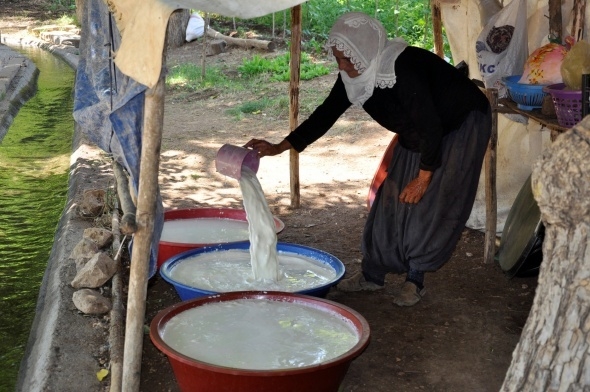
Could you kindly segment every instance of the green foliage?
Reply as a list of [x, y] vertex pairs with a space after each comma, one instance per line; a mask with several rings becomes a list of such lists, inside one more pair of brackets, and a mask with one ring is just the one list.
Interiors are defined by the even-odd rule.
[[76, 9], [75, 0], [52, 0], [48, 2], [48, 6], [49, 10], [54, 11], [73, 11]]
[[230, 81], [223, 73], [221, 69], [213, 67], [206, 68], [205, 77], [203, 80], [202, 75], [202, 69], [201, 67], [191, 63], [183, 63], [171, 68], [166, 78], [166, 85], [170, 88], [183, 88], [193, 90], [203, 89], [213, 87], [220, 87], [229, 85]]
[[[270, 74], [270, 79], [276, 81], [290, 81], [290, 54], [286, 53], [271, 59], [264, 58], [256, 55], [251, 59], [245, 59], [242, 64], [238, 69], [243, 75], [249, 77], [265, 73]], [[312, 63], [311, 58], [308, 54], [303, 52], [301, 56], [300, 69], [300, 79], [307, 80], [320, 76], [328, 74], [329, 70], [325, 65]]]
[[64, 14], [59, 18], [55, 21], [55, 24], [62, 26], [75, 25], [79, 25], [75, 14], [67, 15]]
[[[403, 37], [409, 44], [430, 50], [434, 47], [431, 15], [430, 0], [310, 0], [302, 4], [302, 29], [305, 41], [315, 40], [322, 45], [314, 45], [314, 52], [317, 47], [321, 47], [325, 41], [333, 24], [339, 16], [346, 12], [353, 11], [363, 12], [380, 20], [388, 32], [390, 38], [397, 37]], [[263, 17], [238, 21], [240, 25], [272, 26], [272, 14]], [[275, 16], [275, 26], [281, 27], [286, 21], [286, 27], [290, 28], [290, 12], [277, 12]], [[452, 57], [447, 39], [443, 36], [444, 44], [444, 52], [447, 57]]]

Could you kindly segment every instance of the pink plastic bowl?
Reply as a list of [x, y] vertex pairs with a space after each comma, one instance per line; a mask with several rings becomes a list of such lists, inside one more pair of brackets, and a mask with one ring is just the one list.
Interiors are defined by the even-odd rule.
[[[332, 301], [293, 293], [275, 292], [250, 292], [233, 292], [185, 301], [163, 310], [151, 321], [150, 336], [155, 346], [167, 356], [181, 391], [188, 392], [298, 392], [304, 391], [323, 392], [337, 392], [352, 361], [362, 353], [369, 343], [370, 337], [370, 328], [365, 318], [352, 309]], [[181, 312], [210, 303], [238, 300], [239, 299], [264, 299], [302, 304], [337, 315], [350, 321], [358, 333], [359, 341], [347, 352], [333, 359], [317, 365], [289, 369], [267, 370], [251, 370], [232, 368], [209, 364], [186, 356], [174, 350], [161, 339], [161, 332], [170, 319]]]

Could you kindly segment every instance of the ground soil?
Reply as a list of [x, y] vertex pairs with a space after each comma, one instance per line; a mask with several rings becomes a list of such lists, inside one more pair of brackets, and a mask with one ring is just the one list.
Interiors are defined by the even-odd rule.
[[[508, 279], [496, 263], [483, 264], [483, 232], [466, 229], [448, 263], [436, 273], [426, 274], [426, 296], [415, 307], [401, 308], [392, 303], [392, 297], [403, 280], [403, 276], [388, 276], [385, 290], [376, 292], [343, 293], [333, 288], [326, 298], [357, 310], [366, 318], [371, 328], [371, 343], [361, 356], [353, 360], [340, 391], [372, 392], [387, 391], [499, 391], [531, 306], [536, 286], [536, 277]], [[300, 155], [300, 207], [294, 209], [290, 190], [289, 155], [263, 158], [258, 176], [272, 212], [286, 224], [279, 241], [305, 245], [336, 255], [346, 266], [346, 276], [360, 269], [360, 237], [367, 214], [367, 197], [371, 181], [392, 134], [377, 125], [361, 110], [351, 108], [329, 132]], [[269, 92], [248, 91], [239, 93], [213, 87], [192, 93], [171, 89], [167, 91], [160, 171], [161, 192], [166, 209], [205, 207], [243, 207], [238, 182], [216, 173], [214, 162], [216, 151], [225, 143], [241, 145], [252, 138], [264, 138], [277, 143], [289, 132], [288, 116], [260, 112], [236, 118], [228, 110]], [[141, 392], [177, 391], [178, 387], [167, 359], [151, 342], [147, 333], [144, 339]], [[146, 327], [159, 311], [180, 300], [172, 287], [156, 275], [148, 285]], [[237, 47], [228, 47], [227, 52], [205, 58], [208, 64], [222, 64], [231, 72], [236, 72], [244, 57], [274, 55]], [[201, 63], [202, 44], [198, 41], [167, 51], [168, 67], [185, 62]], [[336, 78], [333, 74], [300, 83], [300, 95], [325, 95]], [[288, 94], [287, 83], [274, 83], [271, 89], [277, 94]], [[0, 1], [0, 6], [23, 7], [23, 2]], [[310, 113], [302, 111], [300, 120]], [[37, 5], [42, 2], [31, 1], [28, 5]]]
[[[501, 385], [533, 300], [536, 283], [536, 277], [508, 279], [497, 264], [483, 264], [483, 232], [466, 229], [451, 259], [441, 270], [426, 276], [427, 295], [412, 308], [400, 308], [392, 303], [392, 297], [403, 280], [404, 276], [388, 276], [386, 290], [379, 292], [344, 293], [332, 288], [327, 298], [355, 309], [367, 319], [371, 328], [371, 343], [364, 353], [352, 363], [340, 391], [498, 391]], [[285, 230], [279, 234], [279, 240], [313, 247], [331, 253], [344, 262], [347, 276], [360, 269], [360, 237], [367, 214], [367, 196], [372, 178], [392, 135], [372, 121], [361, 110], [350, 109], [329, 132], [300, 155], [301, 207], [292, 209], [289, 179], [289, 155], [263, 158], [258, 175], [271, 209], [285, 224]], [[231, 94], [213, 88], [206, 91], [190, 95], [172, 90], [167, 92], [160, 183], [166, 208], [219, 207], [241, 207], [241, 197], [237, 181], [215, 173], [214, 160], [216, 151], [225, 143], [241, 145], [252, 138], [262, 138], [278, 143], [289, 130], [288, 117], [273, 118], [262, 112], [237, 119], [226, 111], [249, 100], [259, 99], [255, 93]], [[158, 352], [146, 336], [144, 344], [144, 365], [142, 369], [142, 391], [177, 390], [165, 356]], [[157, 277], [149, 288], [147, 322], [160, 310], [180, 300], [168, 284]], [[188, 61], [200, 64], [201, 43], [192, 43], [168, 52], [168, 66]], [[208, 64], [240, 65], [243, 58], [253, 56], [252, 50], [230, 47], [226, 53], [206, 58]], [[300, 94], [326, 94], [336, 77], [332, 74], [301, 83]], [[288, 95], [288, 85], [284, 83], [275, 86]]]

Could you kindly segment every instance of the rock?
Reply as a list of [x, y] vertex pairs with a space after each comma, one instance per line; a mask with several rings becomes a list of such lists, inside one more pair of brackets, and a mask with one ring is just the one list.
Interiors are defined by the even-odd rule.
[[85, 238], [95, 242], [101, 250], [103, 249], [111, 244], [113, 239], [113, 233], [107, 229], [99, 228], [88, 228], [84, 230], [83, 238]]
[[85, 287], [88, 288], [96, 288], [103, 285], [114, 275], [117, 270], [117, 263], [103, 251], [95, 255], [80, 269], [71, 283], [72, 287], [76, 288], [76, 289]]
[[83, 237], [73, 249], [70, 255], [70, 259], [78, 259], [82, 258], [87, 260], [93, 257], [96, 253], [100, 251], [100, 248], [96, 242], [87, 238]]
[[76, 270], [77, 274], [88, 262], [91, 258], [81, 257], [75, 259]]
[[227, 45], [225, 41], [221, 40], [213, 40], [208, 43], [207, 50], [207, 56], [211, 56], [226, 52], [226, 47]]
[[112, 307], [112, 303], [109, 299], [102, 296], [98, 291], [89, 289], [83, 289], [75, 292], [72, 299], [74, 304], [78, 310], [86, 314], [98, 315], [106, 313], [110, 311]]
[[78, 210], [81, 215], [87, 217], [96, 217], [102, 214], [104, 210], [105, 204], [105, 191], [101, 189], [91, 189], [93, 190], [88, 190], [84, 193], [82, 202], [78, 205]]

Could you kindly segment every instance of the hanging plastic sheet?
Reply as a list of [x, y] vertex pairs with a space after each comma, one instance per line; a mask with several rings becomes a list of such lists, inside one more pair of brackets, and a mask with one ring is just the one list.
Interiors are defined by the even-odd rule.
[[[147, 87], [125, 75], [116, 67], [112, 60], [112, 53], [120, 46], [121, 36], [103, 0], [87, 0], [82, 22], [83, 30], [80, 46], [80, 58], [76, 75], [74, 110], [73, 116], [89, 140], [108, 153], [128, 171], [132, 185], [137, 193], [139, 182], [140, 158], [142, 139], [144, 98]], [[157, 250], [164, 219], [161, 198], [158, 191], [151, 251], [149, 277], [153, 276], [156, 271]]]

